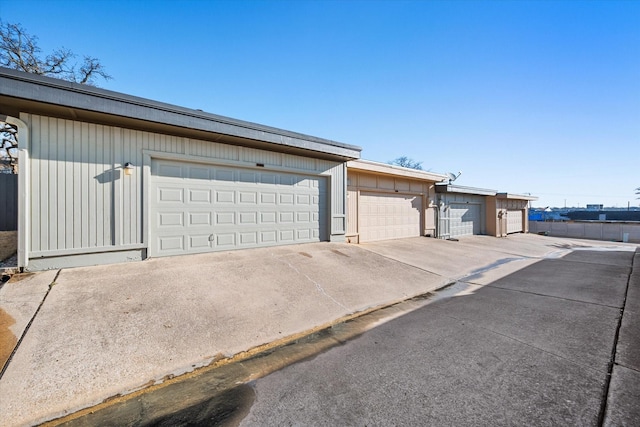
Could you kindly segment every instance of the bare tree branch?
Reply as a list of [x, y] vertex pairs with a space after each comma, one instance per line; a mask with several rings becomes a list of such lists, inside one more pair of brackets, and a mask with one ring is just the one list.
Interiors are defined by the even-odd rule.
[[422, 162], [416, 161], [406, 156], [402, 156], [388, 162], [388, 164], [419, 170], [422, 170]]
[[0, 20], [0, 65], [25, 72], [57, 78], [84, 84], [94, 85], [96, 76], [108, 80], [112, 78], [105, 70], [103, 66], [97, 58], [87, 56], [83, 56], [83, 63], [79, 66], [74, 60], [76, 56], [72, 51], [63, 47], [55, 51], [43, 58], [39, 56], [41, 50], [37, 43], [38, 37], [29, 35], [20, 24], [5, 23]]

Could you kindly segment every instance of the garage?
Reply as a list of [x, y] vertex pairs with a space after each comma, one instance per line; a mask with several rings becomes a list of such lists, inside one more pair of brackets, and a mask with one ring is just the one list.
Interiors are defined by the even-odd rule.
[[35, 271], [104, 264], [141, 261], [151, 256], [155, 257], [323, 241], [344, 242], [347, 224], [347, 162], [360, 158], [361, 148], [335, 141], [115, 92], [8, 69], [0, 69], [0, 115], [16, 130], [19, 153], [17, 266], [27, 271]]
[[445, 179], [444, 175], [365, 160], [356, 160], [347, 162], [347, 225], [346, 238], [349, 243], [363, 243], [383, 240], [427, 236], [435, 236], [435, 183]]
[[450, 235], [452, 237], [459, 237], [480, 234], [482, 217], [480, 204], [458, 203], [452, 203], [449, 207]]
[[438, 225], [437, 236], [443, 239], [456, 238], [487, 233], [486, 220], [487, 198], [495, 196], [496, 192], [488, 189], [469, 187], [442, 183], [444, 184], [436, 184], [435, 189], [438, 196]]
[[507, 212], [507, 234], [515, 233], [519, 233], [524, 231], [523, 227], [524, 221], [524, 210], [508, 209]]
[[528, 206], [531, 201], [538, 200], [535, 196], [510, 193], [497, 193], [496, 195], [487, 197], [487, 234], [498, 237], [505, 237], [512, 233], [528, 233]]
[[152, 161], [149, 209], [150, 239], [149, 256], [164, 256], [246, 248], [313, 242], [328, 240], [327, 225], [327, 200], [326, 177], [279, 172], [260, 169], [248, 169], [160, 159]]
[[360, 197], [360, 241], [363, 242], [410, 237], [416, 237], [421, 235], [421, 223], [422, 201], [420, 196], [410, 195], [361, 192]]

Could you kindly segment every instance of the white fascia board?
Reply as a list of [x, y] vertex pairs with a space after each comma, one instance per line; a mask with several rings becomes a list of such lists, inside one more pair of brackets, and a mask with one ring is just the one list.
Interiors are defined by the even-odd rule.
[[525, 200], [530, 201], [534, 201], [538, 200], [538, 196], [526, 195], [511, 193], [497, 193], [496, 197], [503, 199]]
[[495, 190], [478, 188], [462, 186], [447, 184], [436, 184], [436, 193], [453, 193], [474, 195], [485, 196], [494, 196], [498, 193]]

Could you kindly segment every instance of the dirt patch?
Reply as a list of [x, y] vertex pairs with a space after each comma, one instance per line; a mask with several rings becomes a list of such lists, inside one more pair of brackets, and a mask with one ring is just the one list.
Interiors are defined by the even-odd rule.
[[37, 273], [22, 273], [18, 274], [14, 274], [12, 275], [10, 280], [8, 281], [11, 283], [15, 283], [26, 279], [36, 274]]
[[4, 369], [5, 365], [12, 353], [17, 343], [17, 338], [9, 329], [11, 325], [15, 324], [15, 320], [10, 316], [4, 310], [0, 308], [0, 370]]
[[17, 249], [17, 231], [0, 231], [0, 262], [10, 257], [16, 253]]

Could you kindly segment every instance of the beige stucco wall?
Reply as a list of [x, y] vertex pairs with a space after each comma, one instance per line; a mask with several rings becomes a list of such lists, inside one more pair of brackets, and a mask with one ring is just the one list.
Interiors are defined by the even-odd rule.
[[352, 243], [358, 243], [358, 199], [362, 191], [384, 194], [403, 194], [419, 196], [422, 198], [421, 227], [421, 235], [428, 235], [435, 236], [436, 224], [436, 214], [434, 181], [421, 180], [413, 178], [388, 174], [380, 174], [373, 172], [358, 171], [347, 167], [347, 228], [346, 239]]

